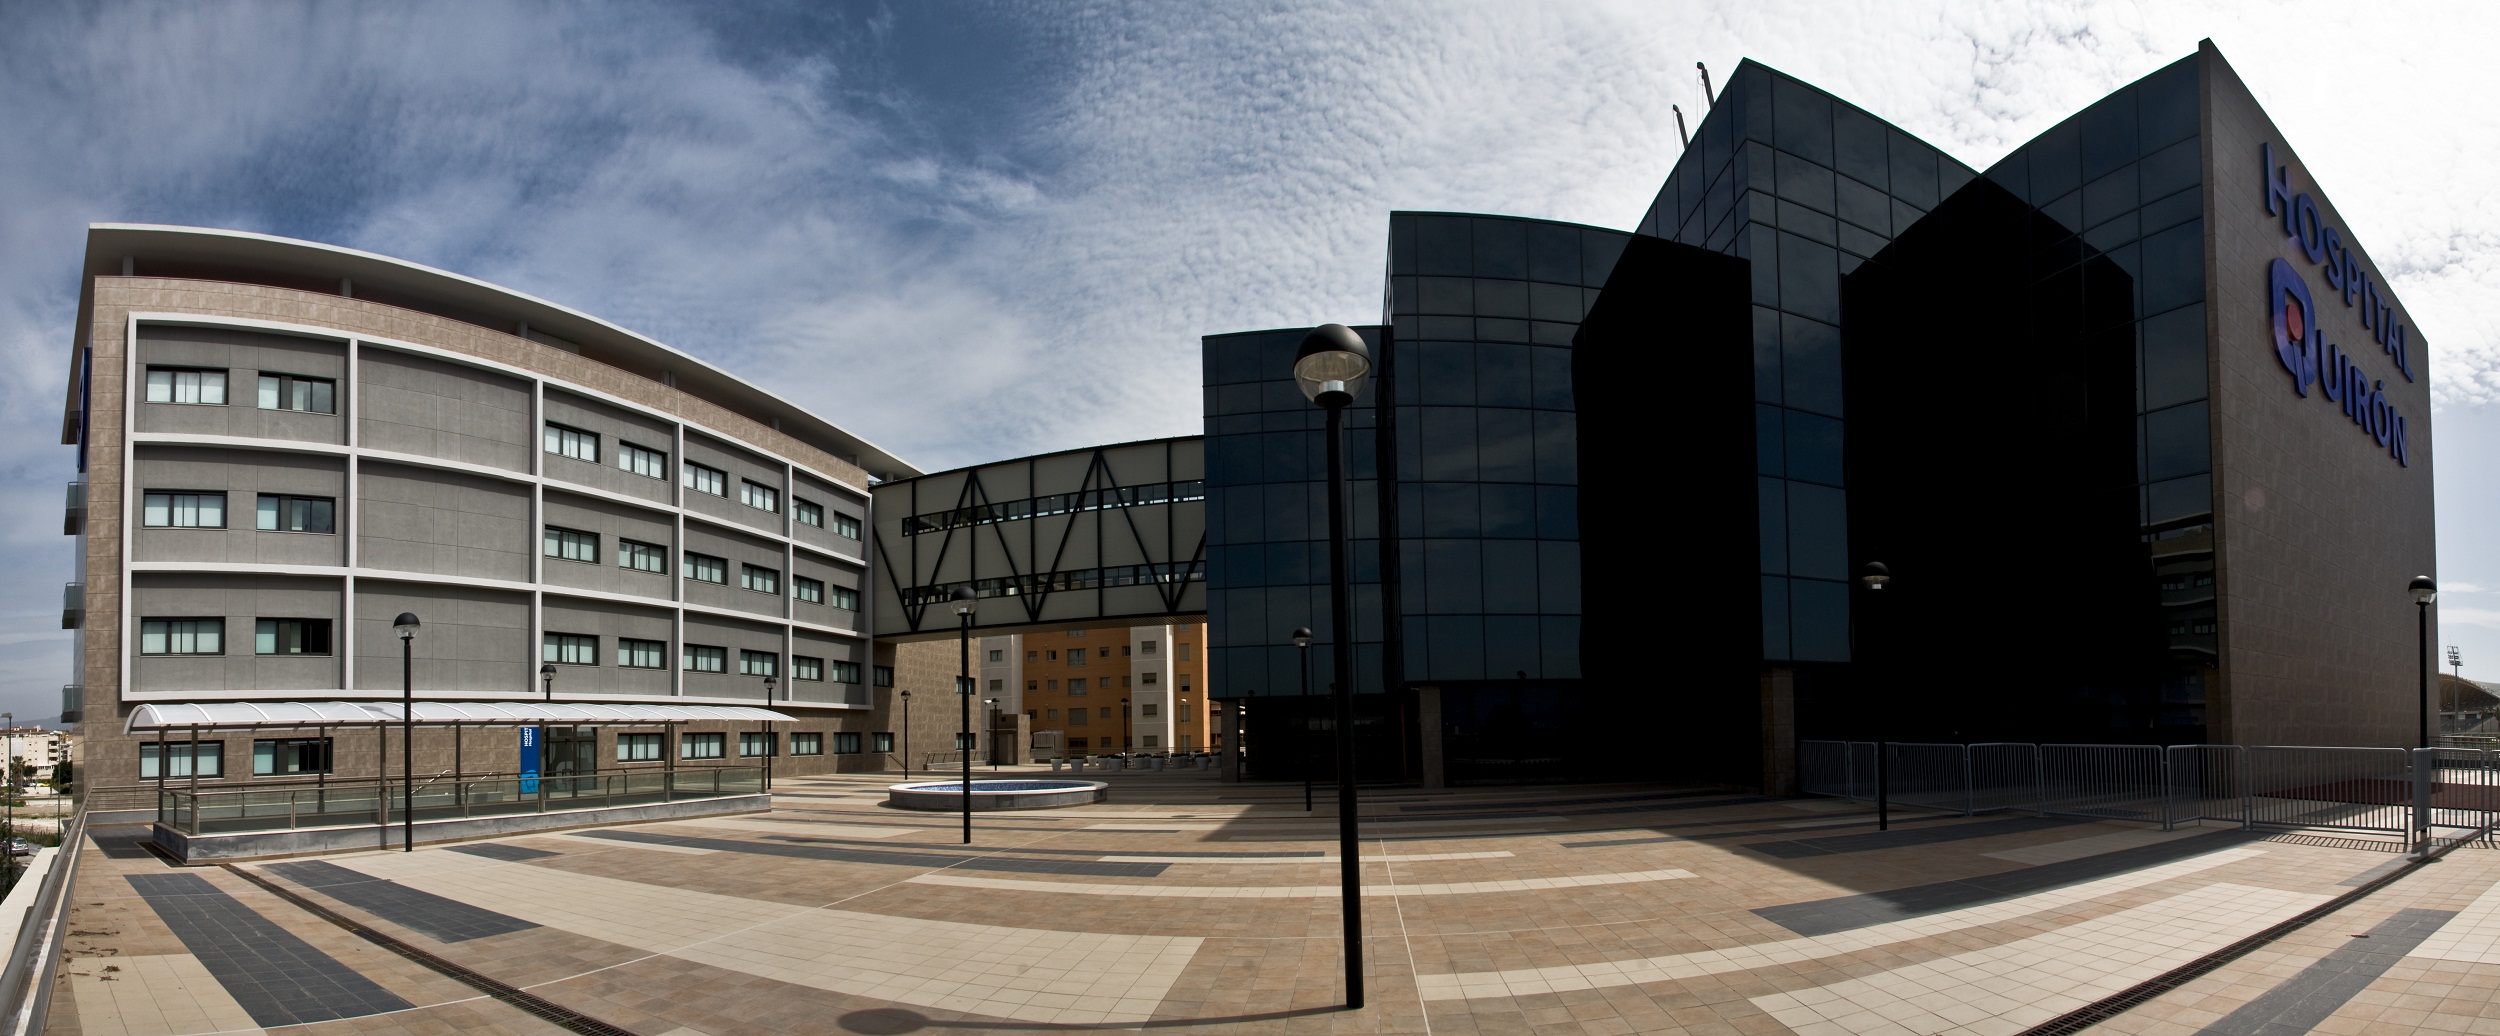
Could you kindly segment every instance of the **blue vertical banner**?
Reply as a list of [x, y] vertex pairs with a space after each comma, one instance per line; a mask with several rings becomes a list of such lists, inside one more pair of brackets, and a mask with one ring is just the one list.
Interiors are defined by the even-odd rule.
[[540, 765], [542, 728], [530, 726], [519, 727], [520, 743], [519, 772], [521, 777], [520, 794], [533, 795], [538, 792]]

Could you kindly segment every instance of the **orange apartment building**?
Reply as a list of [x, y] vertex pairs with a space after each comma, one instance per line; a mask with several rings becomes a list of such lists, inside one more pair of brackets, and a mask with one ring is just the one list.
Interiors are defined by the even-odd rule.
[[1063, 631], [982, 638], [980, 656], [985, 704], [1006, 716], [1021, 712], [1029, 722], [1031, 758], [1208, 750], [1213, 738], [1205, 672], [1205, 623], [1191, 623], [1077, 628]]

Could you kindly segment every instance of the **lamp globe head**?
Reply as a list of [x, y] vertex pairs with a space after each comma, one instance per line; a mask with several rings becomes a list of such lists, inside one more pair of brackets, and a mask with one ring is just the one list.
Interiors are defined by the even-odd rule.
[[1307, 398], [1324, 406], [1344, 406], [1360, 395], [1372, 366], [1368, 347], [1359, 334], [1342, 324], [1330, 323], [1320, 326], [1307, 333], [1297, 350], [1293, 371], [1297, 386]]

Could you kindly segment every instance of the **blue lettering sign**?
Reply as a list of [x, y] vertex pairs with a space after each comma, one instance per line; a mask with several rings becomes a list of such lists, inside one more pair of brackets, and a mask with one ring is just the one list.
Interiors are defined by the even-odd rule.
[[[2290, 376], [2295, 394], [2306, 399], [2312, 385], [2402, 466], [2410, 467], [2405, 419], [2384, 394], [2385, 382], [2367, 378], [2338, 343], [2328, 343], [2313, 293], [2304, 275], [2285, 257], [2270, 261], [2268, 283], [2272, 344], [2279, 363]], [[2358, 306], [2360, 321], [2407, 380], [2412, 381], [2406, 328], [2395, 320], [2392, 306], [2385, 302], [2377, 284], [2361, 269], [2336, 229], [2327, 224], [2310, 194], [2292, 191], [2288, 167], [2276, 163], [2271, 143], [2263, 145], [2266, 214], [2280, 217], [2285, 235], [2299, 245], [2302, 255], [2320, 266], [2328, 288], [2342, 295], [2348, 308]]]
[[529, 726], [519, 727], [520, 737], [520, 751], [519, 766], [521, 794], [532, 795], [537, 794], [540, 763], [540, 738], [541, 728]]

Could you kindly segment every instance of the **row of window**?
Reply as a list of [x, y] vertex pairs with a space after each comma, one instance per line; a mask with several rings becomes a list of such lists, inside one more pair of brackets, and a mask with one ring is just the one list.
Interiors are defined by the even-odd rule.
[[[227, 405], [228, 372], [224, 370], [149, 366], [146, 375], [145, 402], [205, 405]], [[288, 410], [328, 414], [335, 413], [335, 380], [264, 372], [258, 375], [256, 406], [266, 410]]]
[[[599, 433], [547, 422], [544, 431], [544, 451], [591, 463], [600, 463], [601, 439]], [[667, 452], [619, 439], [616, 454], [618, 468], [656, 479], [667, 479]], [[728, 472], [688, 460], [682, 466], [684, 485], [689, 489], [725, 498], [727, 494]], [[780, 490], [748, 479], [740, 479], [740, 499], [745, 505], [769, 512], [780, 512]], [[822, 504], [795, 496], [791, 500], [793, 516], [800, 524], [827, 529], [827, 513]], [[854, 540], [861, 536], [858, 519], [837, 512], [832, 515], [831, 531]]]
[[[1027, 680], [1027, 691], [1037, 691], [1045, 689], [1043, 684], [1047, 683], [1047, 689], [1055, 692], [1061, 690], [1061, 681], [1055, 678], [1044, 680]], [[1069, 678], [1065, 690], [1072, 695], [1083, 695], [1088, 692], [1089, 678]], [[1158, 673], [1146, 672], [1138, 680], [1142, 685], [1152, 687], [1158, 684]], [[1098, 686], [1105, 690], [1112, 690], [1111, 677], [1103, 677], [1098, 679]], [[1189, 690], [1189, 674], [1180, 674], [1180, 689], [1185, 692]], [[1119, 686], [1122, 690], [1130, 687], [1132, 676], [1121, 676]], [[992, 681], [994, 691], [999, 681]]]
[[[600, 636], [549, 631], [542, 636], [542, 662], [592, 667], [600, 664]], [[861, 673], [859, 663], [793, 654], [791, 658], [791, 677], [797, 681], [824, 682], [859, 684]], [[622, 668], [663, 669], [667, 645], [664, 641], [618, 637], [614, 664]], [[689, 672], [727, 673], [728, 648], [687, 643], [682, 656], [682, 668]], [[780, 656], [777, 652], [742, 649], [738, 651], [738, 674], [744, 676], [779, 677]], [[881, 681], [890, 678], [885, 667], [878, 667]]]
[[[1084, 569], [977, 580], [972, 584], [978, 597], [985, 598], [1036, 595], [1057, 591], [1205, 581], [1204, 565], [1193, 563], [1168, 563]], [[902, 589], [900, 595], [905, 605], [941, 604], [948, 600], [956, 584], [933, 584]]]
[[[141, 654], [146, 655], [224, 655], [224, 619], [220, 618], [154, 618], [141, 621]], [[256, 618], [254, 652], [258, 655], [328, 655], [332, 653], [332, 621], [325, 618]]]
[[903, 522], [903, 534], [911, 536], [957, 528], [1085, 511], [1205, 499], [1205, 481], [1193, 480], [1067, 493], [965, 507], [909, 517]]
[[[184, 528], [227, 528], [227, 493], [220, 491], [150, 490], [143, 493], [143, 525], [147, 527]], [[335, 533], [335, 498], [286, 494], [257, 494], [254, 526], [257, 530], [323, 533]]]
[[[153, 742], [140, 742], [140, 779], [223, 777], [224, 741]], [[256, 739], [252, 743], [252, 776], [312, 775], [334, 773], [333, 738]], [[659, 733], [622, 733], [617, 735], [616, 762], [657, 762], [664, 758], [664, 735]], [[834, 732], [830, 734], [831, 755], [855, 755], [867, 750], [883, 753], [893, 752], [894, 736], [891, 732]], [[720, 732], [691, 732], [680, 735], [680, 757], [686, 759], [723, 759], [728, 735]], [[738, 756], [751, 758], [780, 756], [778, 733], [741, 732]], [[788, 735], [789, 756], [819, 756], [827, 754], [828, 735], [821, 732], [793, 732]]]

